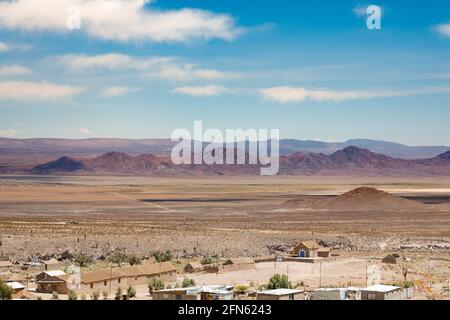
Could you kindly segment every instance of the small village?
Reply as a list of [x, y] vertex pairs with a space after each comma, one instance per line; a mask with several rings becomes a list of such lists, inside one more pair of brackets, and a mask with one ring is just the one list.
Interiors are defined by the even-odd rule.
[[[329, 261], [337, 261], [340, 255], [330, 248], [322, 247], [315, 241], [303, 241], [291, 249], [289, 254], [253, 259], [244, 257], [225, 259], [217, 259], [206, 257], [200, 261], [181, 261], [173, 258], [169, 251], [156, 253], [152, 261], [143, 261], [138, 257], [118, 251], [111, 256], [107, 264], [99, 262], [95, 263], [86, 255], [79, 255], [75, 259], [35, 261], [18, 264], [7, 261], [0, 261], [0, 297], [4, 300], [194, 300], [402, 300], [414, 298], [415, 287], [424, 290], [418, 284], [408, 280], [408, 272], [405, 266], [401, 267], [403, 280], [396, 283], [382, 282], [379, 269], [367, 265], [365, 279], [330, 285], [326, 283], [326, 273], [322, 274], [322, 265]], [[306, 284], [308, 279], [296, 282], [289, 280], [303, 274], [298, 268], [312, 268], [319, 271], [319, 283], [315, 285]], [[400, 257], [396, 255], [389, 255], [380, 263], [395, 264]], [[251, 280], [253, 275], [261, 274], [260, 278], [268, 277], [266, 281]]]

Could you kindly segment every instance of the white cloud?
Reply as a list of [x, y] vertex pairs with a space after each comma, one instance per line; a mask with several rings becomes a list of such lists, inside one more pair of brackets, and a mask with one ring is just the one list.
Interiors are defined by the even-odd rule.
[[174, 93], [183, 94], [189, 95], [197, 97], [205, 97], [216, 96], [221, 94], [227, 91], [228, 90], [224, 87], [215, 85], [210, 85], [206, 86], [186, 87], [180, 87], [173, 90]]
[[50, 101], [55, 100], [63, 100], [68, 99], [84, 90], [76, 87], [55, 84], [47, 82], [38, 82], [16, 81], [0, 81], [0, 100], [27, 101], [46, 100]]
[[11, 66], [0, 67], [0, 76], [21, 75], [27, 74], [31, 73], [31, 70], [25, 67], [18, 65], [9, 65]]
[[259, 90], [263, 97], [269, 100], [284, 104], [284, 103], [303, 102], [308, 100], [320, 102], [339, 102], [347, 100], [365, 99], [374, 98], [393, 97], [410, 96], [424, 94], [433, 94], [450, 93], [450, 88], [428, 88], [406, 91], [336, 91], [324, 89], [309, 89], [302, 87], [289, 87], [285, 86], [283, 87], [273, 87]]
[[102, 95], [106, 97], [115, 97], [126, 94], [134, 92], [140, 91], [140, 88], [134, 88], [119, 86], [113, 86], [107, 88], [102, 91]]
[[379, 96], [384, 96], [387, 94], [363, 91], [342, 91], [320, 90], [313, 90], [300, 87], [273, 87], [260, 90], [261, 94], [267, 99], [275, 101], [280, 103], [301, 102], [308, 100], [318, 101], [322, 102], [327, 101], [331, 101], [335, 102], [354, 99], [362, 99]]
[[8, 44], [0, 42], [0, 52], [5, 52], [10, 50], [10, 46]]
[[129, 70], [138, 71], [150, 78], [181, 81], [202, 80], [219, 80], [238, 77], [237, 73], [227, 72], [211, 69], [202, 68], [194, 64], [184, 62], [176, 57], [136, 57], [115, 53], [91, 56], [85, 55], [66, 55], [59, 58], [59, 62], [67, 66], [75, 71], [102, 70]]
[[434, 28], [437, 32], [446, 37], [450, 37], [450, 22], [446, 24], [444, 24], [438, 25]]
[[148, 5], [155, 1], [146, 0], [21, 0], [0, 2], [0, 26], [32, 32], [36, 31], [69, 32], [68, 26], [71, 16], [68, 9], [75, 5], [80, 8], [81, 16], [81, 31], [92, 37], [107, 40], [126, 42], [131, 41], [174, 42], [184, 42], [197, 39], [217, 39], [232, 40], [236, 38], [241, 31], [235, 24], [233, 17], [225, 14], [218, 14], [203, 10], [185, 8], [171, 10], [155, 9]]
[[7, 138], [12, 138], [16, 136], [17, 136], [18, 132], [18, 131], [13, 129], [10, 129], [6, 130], [0, 130], [0, 137]]
[[85, 134], [90, 134], [93, 132], [89, 129], [85, 128], [80, 128], [79, 131], [80, 133]]

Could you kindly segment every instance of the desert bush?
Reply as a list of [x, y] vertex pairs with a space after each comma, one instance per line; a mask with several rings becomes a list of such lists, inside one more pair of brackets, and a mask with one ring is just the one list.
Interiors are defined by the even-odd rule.
[[182, 287], [185, 288], [194, 287], [196, 284], [194, 279], [186, 278], [185, 278], [182, 283]]
[[163, 280], [159, 278], [151, 278], [148, 283], [148, 286], [150, 294], [154, 291], [161, 290], [165, 288], [165, 286]]
[[171, 261], [173, 257], [173, 255], [171, 251], [170, 250], [166, 250], [165, 252], [158, 251], [153, 254], [154, 257], [157, 262], [162, 262]]
[[103, 299], [106, 300], [109, 298], [109, 291], [105, 290], [104, 292], [103, 290]]
[[59, 296], [57, 292], [52, 292], [52, 299], [55, 300], [59, 300]]
[[93, 261], [92, 257], [87, 254], [83, 253], [79, 253], [75, 255], [75, 259], [74, 260], [76, 265], [80, 267], [86, 267], [93, 263]]
[[274, 289], [281, 289], [283, 288], [288, 289], [292, 289], [292, 285], [288, 278], [288, 277], [289, 276], [285, 275], [276, 274], [271, 277], [267, 286], [267, 289], [271, 290]]
[[91, 299], [94, 300], [98, 300], [100, 296], [100, 292], [98, 291], [95, 291], [91, 292]]
[[218, 262], [218, 258], [217, 257], [205, 256], [204, 256], [200, 262], [202, 265], [206, 265], [216, 263]]
[[78, 295], [76, 291], [74, 290], [69, 290], [68, 293], [68, 300], [76, 300], [78, 299]]
[[131, 298], [135, 298], [136, 296], [136, 290], [133, 286], [129, 286], [127, 290], [127, 297], [131, 299]]
[[80, 299], [82, 300], [86, 300], [86, 294], [85, 293], [81, 293], [80, 295]]
[[12, 299], [12, 295], [13, 291], [6, 283], [0, 280], [0, 300], [10, 300]]
[[127, 259], [129, 264], [132, 265], [136, 265], [141, 264], [142, 260], [141, 257], [135, 254], [130, 254], [132, 255], [129, 255]]
[[115, 300], [121, 300], [122, 298], [122, 288], [119, 287], [116, 291], [115, 296]]

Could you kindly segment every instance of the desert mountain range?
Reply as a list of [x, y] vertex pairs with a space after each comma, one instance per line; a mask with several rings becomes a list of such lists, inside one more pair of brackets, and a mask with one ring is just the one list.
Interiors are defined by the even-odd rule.
[[[279, 174], [286, 175], [359, 176], [450, 176], [450, 150], [435, 157], [424, 159], [407, 160], [395, 158], [375, 153], [358, 147], [351, 146], [328, 155], [321, 153], [307, 153], [299, 152], [289, 155], [281, 155], [280, 160], [280, 169]], [[184, 165], [178, 166], [172, 163], [170, 157], [145, 154], [135, 156], [119, 152], [109, 152], [97, 157], [72, 157], [64, 156], [49, 162], [31, 165], [27, 167], [1, 166], [0, 172], [5, 173], [38, 174], [104, 174], [135, 175], [191, 175], [195, 176], [212, 175], [254, 175], [259, 174], [260, 165]]]

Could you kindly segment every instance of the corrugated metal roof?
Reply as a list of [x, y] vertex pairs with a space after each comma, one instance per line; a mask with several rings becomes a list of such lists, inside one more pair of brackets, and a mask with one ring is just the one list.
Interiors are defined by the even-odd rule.
[[258, 293], [258, 294], [271, 295], [283, 296], [284, 295], [296, 294], [303, 293], [304, 291], [304, 290], [286, 289], [275, 289], [273, 290], [267, 290], [259, 292]]
[[385, 285], [377, 284], [379, 285], [374, 285], [361, 290], [363, 291], [367, 291], [380, 292], [385, 293], [401, 289], [402, 288], [395, 286]]

